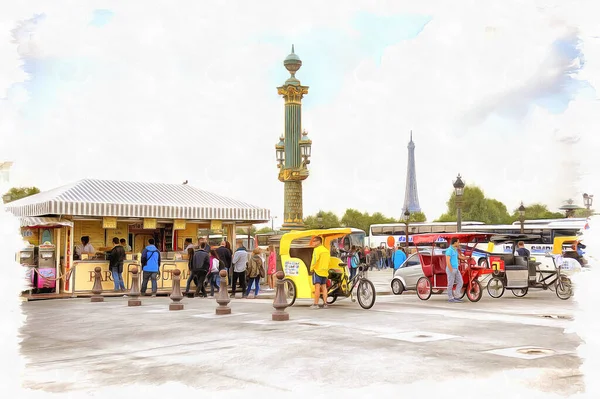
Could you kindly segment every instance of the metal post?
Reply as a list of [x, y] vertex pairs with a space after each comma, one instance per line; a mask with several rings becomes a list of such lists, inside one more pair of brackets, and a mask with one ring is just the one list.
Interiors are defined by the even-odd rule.
[[180, 287], [180, 282], [181, 276], [180, 278], [181, 271], [178, 269], [174, 269], [176, 270], [170, 271], [172, 274], [172, 293], [170, 294], [170, 298], [173, 302], [169, 306], [169, 311], [183, 310], [185, 305], [179, 302], [183, 299]]
[[461, 232], [462, 230], [461, 222], [462, 216], [461, 204], [457, 204], [457, 232]]

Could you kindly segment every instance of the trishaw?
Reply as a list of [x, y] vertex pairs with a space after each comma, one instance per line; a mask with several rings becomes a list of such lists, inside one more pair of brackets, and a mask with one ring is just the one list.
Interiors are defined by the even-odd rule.
[[[463, 298], [466, 294], [468, 299], [472, 302], [476, 302], [481, 299], [483, 291], [481, 285], [478, 279], [483, 275], [492, 273], [492, 270], [478, 264], [472, 256], [474, 249], [478, 242], [486, 241], [495, 234], [490, 233], [486, 233], [468, 232], [470, 233], [447, 233], [417, 234], [412, 236], [415, 245], [432, 244], [434, 247], [437, 240], [442, 239], [450, 243], [453, 238], [457, 238], [461, 244], [466, 245], [463, 255], [470, 257], [466, 261], [460, 260], [459, 269], [463, 279], [463, 287], [461, 292], [459, 298]], [[419, 252], [419, 256], [424, 276], [419, 279], [416, 286], [417, 296], [422, 300], [428, 300], [431, 296], [433, 290], [443, 291], [447, 289], [448, 282], [446, 272], [446, 255], [437, 253], [432, 249], [431, 253]], [[468, 244], [474, 244], [472, 247]]]
[[492, 238], [492, 242], [512, 243], [512, 252], [503, 254], [488, 254], [488, 263], [493, 271], [493, 276], [489, 281], [487, 285], [488, 294], [493, 298], [500, 298], [508, 288], [516, 297], [524, 297], [528, 292], [529, 288], [548, 289], [554, 290], [559, 298], [565, 300], [572, 296], [572, 285], [569, 275], [581, 270], [581, 266], [576, 260], [553, 254], [548, 254], [544, 256], [554, 268], [550, 270], [540, 267], [541, 262], [536, 261], [536, 258], [516, 255], [514, 253], [517, 242], [531, 240], [539, 237], [532, 236], [499, 235]]
[[[336, 229], [327, 229], [300, 231], [294, 231], [282, 235], [279, 246], [279, 252], [282, 266], [285, 276], [285, 288], [289, 306], [293, 305], [297, 299], [314, 299], [314, 286], [312, 282], [312, 275], [309, 271], [312, 260], [313, 249], [312, 244], [312, 237], [319, 236], [323, 239], [323, 245], [330, 250], [334, 241], [345, 236], [353, 234], [352, 228], [338, 228]], [[356, 287], [356, 298], [363, 309], [369, 309], [375, 304], [376, 292], [373, 283], [365, 277], [365, 269], [362, 265], [354, 278], [350, 281], [347, 264], [335, 256], [331, 256], [327, 283], [328, 291], [327, 303], [332, 304], [340, 297], [350, 297], [354, 303], [354, 292]]]

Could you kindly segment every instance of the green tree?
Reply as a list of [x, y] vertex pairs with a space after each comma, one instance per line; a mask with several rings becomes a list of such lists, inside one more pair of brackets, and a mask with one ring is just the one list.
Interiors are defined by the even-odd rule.
[[[422, 212], [413, 212], [415, 213], [411, 213], [409, 219], [410, 222], [417, 223], [426, 222], [427, 219], [425, 214]], [[402, 222], [404, 221], [402, 217], [398, 220], [398, 222]]]
[[3, 195], [3, 199], [4, 203], [8, 203], [33, 195], [40, 193], [40, 190], [36, 187], [13, 187], [8, 192]]
[[271, 233], [273, 230], [272, 231], [271, 227], [264, 227], [256, 231], [256, 235], [257, 234]]
[[[304, 223], [308, 229], [330, 228], [334, 228], [341, 227], [340, 221], [337, 215], [332, 212], [319, 211], [317, 214], [309, 216], [304, 219]], [[319, 221], [319, 216], [321, 217], [321, 221]]]
[[370, 224], [370, 218], [367, 213], [363, 213], [355, 209], [349, 209], [346, 210], [341, 220], [342, 224], [346, 227], [356, 228], [361, 230], [368, 231]]
[[[512, 222], [505, 205], [499, 201], [494, 199], [486, 198], [483, 192], [479, 187], [473, 186], [467, 186], [464, 190], [462, 201], [462, 221], [479, 221], [488, 224], [504, 224]], [[444, 222], [449, 222], [456, 221], [457, 216], [456, 197], [454, 191], [447, 203], [447, 212], [440, 217], [437, 221]]]
[[[530, 205], [525, 206], [525, 213], [524, 218], [525, 220], [548, 219], [555, 219], [564, 218], [566, 214], [559, 212], [553, 212], [549, 211], [546, 205], [539, 203], [535, 203]], [[513, 212], [511, 216], [511, 223], [520, 220], [520, 215], [517, 207]]]

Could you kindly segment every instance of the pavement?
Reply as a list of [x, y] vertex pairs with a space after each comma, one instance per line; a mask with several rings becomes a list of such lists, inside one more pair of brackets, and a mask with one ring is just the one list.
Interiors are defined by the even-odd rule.
[[[551, 291], [531, 291], [524, 299], [507, 295], [497, 300], [485, 295], [479, 303], [447, 303], [445, 295], [434, 295], [427, 301], [421, 301], [414, 294], [381, 295], [372, 309], [364, 310], [348, 299], [339, 300], [327, 309], [310, 310], [310, 301], [300, 300], [288, 310], [290, 321], [271, 322], [272, 299], [232, 299], [232, 315], [215, 316], [216, 300], [203, 298], [184, 299], [185, 309], [181, 311], [168, 311], [170, 300], [165, 297], [145, 297], [141, 307], [127, 307], [127, 298], [107, 298], [101, 303], [92, 303], [86, 298], [25, 302], [21, 306], [28, 320], [21, 332], [22, 339], [21, 352], [28, 362], [22, 383], [25, 388], [50, 392], [80, 393], [130, 382], [145, 384], [160, 384], [172, 381], [212, 392], [243, 388], [271, 389], [275, 392], [289, 392], [308, 384], [330, 387], [337, 382], [348, 388], [364, 388], [373, 384], [393, 384], [398, 387], [436, 375], [436, 379], [449, 380], [466, 376], [489, 377], [492, 373], [536, 370], [535, 376], [525, 373], [512, 377], [538, 390], [567, 396], [583, 390], [583, 381], [578, 369], [581, 361], [575, 352], [581, 341], [576, 334], [564, 332], [570, 328], [576, 305], [572, 300], [562, 301]], [[379, 290], [384, 290], [391, 274], [384, 271], [369, 273]]]

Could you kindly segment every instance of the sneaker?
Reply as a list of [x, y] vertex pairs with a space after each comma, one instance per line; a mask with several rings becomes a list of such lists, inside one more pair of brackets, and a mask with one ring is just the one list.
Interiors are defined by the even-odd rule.
[[451, 303], [455, 303], [459, 302], [457, 300], [453, 298], [454, 299], [448, 299], [448, 302]]
[[454, 301], [457, 302], [463, 302], [463, 300], [459, 298], [456, 298], [455, 296]]
[[157, 295], [158, 294], [154, 293], [150, 296], [152, 297], [156, 297]]
[[327, 309], [328, 307], [327, 303], [326, 305], [325, 303], [322, 307], [323, 309]]
[[319, 306], [314, 304], [310, 306], [310, 309], [319, 309]]
[[127, 298], [129, 296], [125, 294], [124, 296], [123, 294], [123, 298]]

